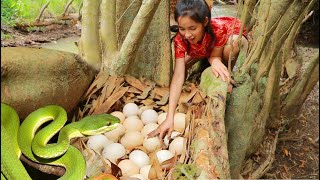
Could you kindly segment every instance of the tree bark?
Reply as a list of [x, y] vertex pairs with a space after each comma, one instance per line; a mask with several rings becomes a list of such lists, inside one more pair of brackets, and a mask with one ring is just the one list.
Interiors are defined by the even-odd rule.
[[282, 113], [286, 115], [288, 117], [292, 117], [297, 114], [302, 106], [305, 100], [312, 90], [315, 85], [319, 80], [319, 52], [318, 52], [307, 65], [307, 66], [302, 75], [301, 78], [293, 88], [291, 92], [290, 92], [285, 100], [285, 103], [282, 109]]
[[84, 0], [83, 2], [82, 15], [82, 25], [81, 36], [79, 44], [79, 48], [80, 56], [88, 62], [88, 64], [98, 71], [101, 67], [101, 49], [100, 45], [99, 28], [99, 11], [100, 1], [98, 0]]
[[155, 0], [151, 1], [144, 1], [141, 6], [139, 11], [132, 24], [126, 38], [125, 39], [120, 49], [119, 55], [118, 58], [116, 62], [112, 68], [112, 73], [116, 73], [118, 75], [122, 75], [127, 71], [129, 63], [134, 59], [137, 52], [137, 48], [139, 47], [141, 40], [147, 29], [160, 2], [160, 0]]
[[113, 62], [111, 61], [116, 61], [117, 59], [116, 54], [117, 56], [118, 46], [117, 42], [116, 21], [116, 0], [102, 0], [101, 5], [101, 18], [100, 16], [101, 22], [100, 35], [101, 39], [102, 57], [103, 64], [107, 66]]
[[216, 78], [213, 74], [210, 67], [202, 73], [200, 85], [201, 90], [206, 93], [209, 99], [201, 116], [194, 120], [197, 122], [194, 130], [195, 134], [191, 146], [192, 162], [202, 170], [198, 179], [230, 179], [229, 160], [228, 156], [227, 143], [227, 136], [224, 119], [225, 113], [227, 90], [228, 85], [220, 77]]

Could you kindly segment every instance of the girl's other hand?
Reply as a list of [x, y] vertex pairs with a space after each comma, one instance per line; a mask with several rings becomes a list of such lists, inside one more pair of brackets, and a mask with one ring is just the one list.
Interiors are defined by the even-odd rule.
[[215, 76], [216, 77], [222, 76], [221, 77], [223, 81], [227, 81], [229, 83], [231, 82], [231, 78], [227, 68], [221, 61], [221, 58], [217, 57], [211, 57], [209, 62], [212, 62], [210, 63], [211, 65], [211, 69]]
[[171, 135], [173, 131], [174, 123], [173, 124], [173, 119], [171, 120], [166, 118], [165, 121], [162, 122], [158, 127], [158, 128], [148, 134], [148, 138], [154, 137], [159, 134], [159, 138], [162, 140], [166, 133], [167, 131], [168, 137], [171, 137]]

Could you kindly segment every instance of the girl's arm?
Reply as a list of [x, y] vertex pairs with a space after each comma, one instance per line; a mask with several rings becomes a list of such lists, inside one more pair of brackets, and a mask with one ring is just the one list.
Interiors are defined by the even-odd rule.
[[222, 47], [214, 47], [208, 60], [211, 66], [212, 71], [217, 78], [220, 75], [223, 81], [226, 81], [226, 79], [229, 84], [231, 79], [231, 78], [227, 68], [222, 62], [223, 49], [225, 49]]
[[163, 121], [157, 129], [153, 131], [148, 134], [148, 137], [153, 137], [159, 134], [159, 138], [162, 139], [167, 131], [168, 133], [168, 137], [170, 137], [173, 130], [174, 120], [174, 116], [176, 108], [176, 107], [178, 103], [184, 82], [185, 78], [185, 60], [184, 58], [180, 58], [175, 60], [175, 67], [173, 77], [170, 85], [170, 89], [169, 104], [167, 115], [165, 121]]

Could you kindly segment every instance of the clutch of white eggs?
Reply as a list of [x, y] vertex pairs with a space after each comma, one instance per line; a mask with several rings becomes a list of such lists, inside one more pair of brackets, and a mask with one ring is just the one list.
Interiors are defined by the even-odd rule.
[[[150, 153], [155, 153], [159, 163], [167, 162], [175, 156], [181, 155], [185, 146], [186, 140], [182, 135], [185, 130], [186, 122], [185, 113], [176, 113], [174, 116], [174, 130], [171, 135], [171, 139], [173, 139], [170, 143], [166, 135], [163, 140], [167, 149], [161, 149], [161, 142], [158, 136], [150, 138], [147, 138], [147, 134], [156, 129], [165, 119], [167, 113], [158, 113], [150, 107], [144, 106], [140, 108], [134, 103], [128, 103], [123, 107], [123, 111], [115, 111], [110, 114], [119, 118], [121, 122], [116, 129], [113, 130], [100, 135], [90, 136], [86, 144], [88, 148], [100, 153], [106, 159], [117, 165], [121, 170], [123, 176], [130, 177], [134, 177], [142, 180], [153, 179], [157, 179], [156, 171], [151, 165], [150, 156], [149, 158]], [[142, 145], [145, 148], [146, 152], [139, 149], [134, 149]], [[163, 168], [168, 167], [168, 164], [161, 166]]]

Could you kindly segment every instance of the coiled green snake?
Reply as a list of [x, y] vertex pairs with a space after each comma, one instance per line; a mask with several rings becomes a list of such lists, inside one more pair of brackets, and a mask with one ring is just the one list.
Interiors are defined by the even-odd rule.
[[[74, 180], [82, 180], [85, 176], [86, 167], [84, 157], [78, 149], [70, 145], [70, 139], [77, 137], [81, 137], [103, 133], [115, 129], [120, 122], [118, 118], [108, 114], [90, 115], [76, 122], [70, 123], [64, 126], [67, 120], [67, 113], [62, 107], [55, 105], [50, 105], [40, 108], [29, 114], [19, 127], [20, 121], [16, 111], [11, 107], [1, 102], [1, 179], [16, 180], [31, 179], [24, 167], [19, 158], [22, 152], [25, 156], [31, 160], [39, 163], [63, 166], [66, 170], [65, 174], [59, 179]], [[47, 144], [50, 139], [60, 131], [57, 143], [53, 143]], [[50, 124], [39, 130], [40, 126], [49, 121], [53, 121]]]

